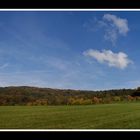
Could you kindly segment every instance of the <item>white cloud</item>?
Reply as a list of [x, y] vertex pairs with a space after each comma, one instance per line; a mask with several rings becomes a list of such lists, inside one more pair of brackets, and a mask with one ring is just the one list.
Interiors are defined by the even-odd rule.
[[104, 33], [104, 39], [110, 41], [114, 47], [114, 45], [115, 45], [118, 38], [118, 37], [122, 36], [126, 36], [130, 29], [129, 30], [128, 24], [128, 20], [124, 18], [121, 18], [115, 15], [111, 14], [104, 14], [102, 18], [100, 19], [102, 20], [100, 20], [95, 17], [94, 18], [89, 20], [88, 22], [84, 24], [84, 27], [88, 29], [86, 30], [93, 31], [97, 31], [99, 29], [103, 29]]
[[111, 41], [114, 46], [116, 42], [119, 35], [126, 36], [129, 30], [128, 23], [127, 19], [124, 19], [111, 14], [106, 14], [103, 16], [103, 20], [101, 21], [105, 24], [100, 24], [103, 28], [104, 26], [105, 31], [104, 38], [107, 40]]
[[108, 21], [111, 22], [112, 22], [113, 26], [115, 26], [120, 34], [125, 35], [126, 35], [129, 30], [128, 25], [128, 21], [127, 20], [116, 16], [111, 14], [105, 14], [103, 17], [103, 19]]
[[132, 63], [132, 61], [128, 59], [128, 58], [127, 54], [123, 53], [124, 52], [114, 53], [110, 50], [102, 50], [102, 52], [101, 52], [97, 50], [90, 49], [86, 51], [83, 53], [86, 57], [87, 56], [91, 57], [95, 59], [100, 63], [105, 63], [109, 66], [111, 67], [115, 67], [118, 68], [123, 69], [127, 67], [129, 63]]

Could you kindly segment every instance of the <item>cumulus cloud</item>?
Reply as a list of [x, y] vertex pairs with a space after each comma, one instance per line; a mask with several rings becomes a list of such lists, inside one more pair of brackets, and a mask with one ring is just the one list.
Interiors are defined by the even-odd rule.
[[128, 58], [127, 54], [123, 53], [124, 52], [114, 53], [110, 50], [102, 50], [101, 52], [97, 50], [90, 49], [88, 50], [83, 53], [86, 57], [87, 56], [91, 57], [95, 59], [100, 63], [106, 63], [108, 66], [113, 67], [114, 67], [122, 69], [126, 68], [128, 65], [128, 64], [132, 63], [132, 61], [128, 59]]
[[126, 36], [129, 30], [128, 23], [127, 19], [122, 18], [118, 17], [115, 15], [109, 14], [105, 14], [103, 17], [103, 21], [102, 19], [101, 23], [105, 23], [100, 26], [104, 27], [105, 31], [104, 39], [105, 38], [107, 40], [111, 41], [114, 46], [119, 35]]

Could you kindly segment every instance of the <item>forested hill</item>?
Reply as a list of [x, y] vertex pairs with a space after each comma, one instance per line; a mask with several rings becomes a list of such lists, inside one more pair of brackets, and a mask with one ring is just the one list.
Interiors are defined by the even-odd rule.
[[139, 95], [140, 89], [124, 89], [97, 91], [76, 90], [64, 89], [58, 89], [44, 88], [32, 87], [23, 86], [19, 87], [0, 87], [0, 105], [64, 105], [83, 104], [89, 104], [108, 103], [124, 101], [130, 101], [139, 100]]

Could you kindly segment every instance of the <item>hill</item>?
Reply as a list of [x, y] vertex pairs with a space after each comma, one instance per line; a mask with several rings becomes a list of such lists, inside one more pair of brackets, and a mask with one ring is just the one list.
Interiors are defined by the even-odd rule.
[[36, 87], [20, 86], [18, 87], [0, 87], [0, 105], [60, 105], [87, 104], [107, 103], [109, 103], [119, 101], [124, 101], [139, 100], [139, 93], [140, 89], [116, 89], [112, 90], [96, 91], [79, 90], [63, 89], [40, 88]]

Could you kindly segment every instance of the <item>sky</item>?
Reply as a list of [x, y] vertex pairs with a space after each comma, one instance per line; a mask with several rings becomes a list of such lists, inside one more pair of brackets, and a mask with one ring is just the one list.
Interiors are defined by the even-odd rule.
[[101, 90], [125, 88], [137, 88], [140, 84], [140, 17], [140, 11], [0, 11], [0, 87], [11, 86], [32, 86], [52, 88], [69, 89], [92, 90]]

